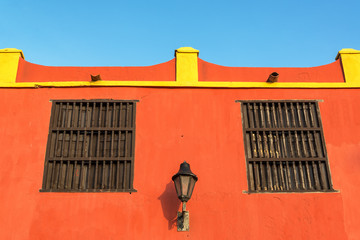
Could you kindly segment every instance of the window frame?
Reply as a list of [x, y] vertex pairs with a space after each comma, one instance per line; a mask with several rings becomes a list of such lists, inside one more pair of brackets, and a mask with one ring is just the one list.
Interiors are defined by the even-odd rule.
[[[334, 192], [328, 158], [325, 141], [319, 105], [319, 100], [236, 100], [240, 105], [242, 124], [244, 146], [244, 150], [246, 162], [248, 189], [248, 193], [279, 193], [302, 192]], [[303, 146], [296, 145], [296, 150], [299, 156], [286, 157], [279, 158], [280, 157], [260, 157], [257, 159], [248, 156], [253, 156], [253, 150], [251, 145], [252, 137], [247, 135], [252, 132], [257, 132], [256, 141], [258, 141], [259, 132], [264, 132], [260, 137], [260, 141], [262, 145], [267, 144], [268, 149], [271, 151], [271, 144], [273, 144], [273, 155], [278, 155], [278, 152], [275, 153], [275, 142], [271, 143], [267, 143], [265, 139], [261, 140], [261, 136], [271, 135], [275, 133], [279, 142], [281, 138], [288, 138], [291, 140], [283, 143], [281, 155], [287, 154], [286, 144], [293, 145], [292, 131], [296, 137], [294, 142], [298, 143], [297, 133], [300, 132]], [[264, 115], [269, 114], [266, 119], [270, 118], [269, 122], [255, 123], [251, 123], [254, 125], [261, 125], [261, 127], [249, 127], [249, 118], [243, 110], [249, 111], [245, 104], [257, 104], [265, 106], [275, 106], [268, 114], [266, 109], [261, 110]], [[271, 116], [273, 110], [276, 111], [276, 104], [280, 106], [289, 104], [292, 107], [302, 104], [301, 108], [296, 107], [295, 111], [303, 110], [302, 114], [292, 112], [295, 123], [289, 122], [281, 122], [282, 126], [280, 128], [280, 122], [271, 122], [271, 119], [278, 118], [282, 112], [275, 112], [275, 116]], [[311, 148], [309, 132], [313, 131], [314, 142], [316, 141], [314, 132], [321, 142], [320, 150], [323, 154], [323, 158], [300, 157], [300, 155], [314, 155], [313, 152], [317, 154], [319, 149], [310, 149], [311, 153], [305, 153], [305, 145], [303, 133], [307, 131], [307, 145]], [[307, 110], [301, 109], [307, 104], [315, 106], [314, 112], [316, 115], [317, 127], [308, 127], [315, 123], [306, 121], [311, 121], [310, 116], [306, 117], [305, 112]], [[284, 174], [282, 166], [285, 162], [288, 180], [280, 176]], [[282, 171], [277, 176], [277, 171], [281, 164]], [[259, 142], [255, 142], [255, 150], [259, 147]], [[258, 121], [263, 121], [262, 116], [258, 117]], [[290, 121], [290, 117], [286, 115], [286, 121]], [[265, 172], [262, 170], [265, 162], [266, 166]], [[295, 124], [295, 126], [284, 126], [287, 124]], [[257, 163], [258, 168], [255, 173], [255, 166]], [[259, 172], [261, 176], [253, 176]], [[298, 123], [302, 115], [304, 118]], [[291, 110], [286, 107], [286, 112]], [[271, 141], [275, 139], [274, 134]], [[276, 182], [279, 183], [275, 189]], [[254, 165], [251, 167], [250, 161]], [[263, 178], [267, 178], [264, 183]], [[254, 110], [254, 119], [256, 118]], [[313, 164], [310, 168], [310, 162]], [[300, 174], [298, 177], [296, 171]], [[294, 119], [297, 118], [297, 123]], [[315, 146], [318, 147], [318, 142]], [[318, 174], [315, 174], [318, 169]], [[291, 169], [293, 173], [289, 172]], [[260, 188], [258, 185], [260, 181]]]
[[[39, 192], [138, 192], [133, 186], [135, 154], [136, 112], [136, 104], [139, 100], [95, 99], [57, 99], [52, 101], [51, 112], [44, 167], [42, 187]], [[67, 132], [71, 133], [68, 142], [67, 156], [63, 155], [64, 151], [63, 146]], [[65, 111], [65, 120], [60, 119], [63, 104], [66, 104]], [[106, 145], [109, 136], [107, 132], [111, 132], [111, 147], [108, 149]], [[60, 156], [58, 156], [56, 143], [62, 141], [61, 145]], [[54, 146], [51, 145], [52, 137], [52, 132], [56, 132], [55, 137], [56, 142]], [[97, 149], [93, 151], [96, 156], [92, 156], [91, 148], [91, 144], [95, 144]], [[67, 164], [65, 172], [66, 176], [61, 176], [64, 162]], [[60, 162], [59, 172], [54, 176], [57, 162]], [[82, 144], [80, 154], [76, 152], [79, 144]], [[81, 164], [79, 172], [75, 170], [77, 166], [77, 161]], [[52, 160], [54, 167], [50, 173], [49, 167]], [[118, 148], [114, 149], [114, 143], [117, 139]], [[72, 151], [75, 156], [67, 160]], [[77, 175], [80, 175], [76, 184], [75, 171]], [[70, 125], [69, 127], [65, 126], [57, 126], [60, 121], [62, 125]], [[75, 111], [77, 115], [77, 120], [73, 120]], [[125, 132], [125, 139], [123, 144], [121, 141]], [[59, 181], [60, 177], [64, 183], [63, 187]], [[74, 162], [72, 168], [69, 168], [70, 162]], [[103, 110], [105, 113], [105, 117], [102, 123]], [[90, 172], [92, 166], [97, 167], [93, 169], [94, 173]], [[57, 105], [59, 103], [59, 111], [56, 113]], [[83, 179], [84, 178], [85, 182], [83, 187], [81, 186]], [[59, 132], [63, 132], [61, 141]], [[76, 141], [75, 145], [73, 138], [76, 134]], [[95, 141], [95, 131], [98, 135]], [[97, 120], [93, 119], [97, 113]], [[49, 156], [53, 150], [53, 157]], [[124, 156], [120, 156], [121, 152], [124, 152]], [[105, 112], [101, 107], [106, 107]], [[101, 175], [101, 180], [96, 177]], [[102, 140], [103, 149], [100, 145]], [[89, 189], [90, 184], [94, 187]], [[77, 105], [78, 109], [73, 111]], [[72, 109], [68, 108], [72, 104]], [[78, 157], [78, 155], [88, 155]], [[105, 175], [105, 171], [110, 172]], [[123, 178], [121, 182], [118, 178]], [[81, 139], [81, 134], [83, 141], [77, 139]], [[90, 137], [88, 141], [86, 137]], [[117, 155], [115, 158], [115, 150]], [[94, 179], [90, 179], [91, 175]], [[70, 179], [70, 183], [66, 182]], [[111, 168], [114, 166], [115, 170]]]

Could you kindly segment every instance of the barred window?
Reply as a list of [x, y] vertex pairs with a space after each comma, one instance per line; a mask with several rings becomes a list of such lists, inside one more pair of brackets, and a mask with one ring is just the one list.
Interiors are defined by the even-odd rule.
[[44, 170], [42, 192], [132, 192], [137, 191], [133, 188], [134, 166], [135, 126], [136, 101], [110, 100], [54, 100], [52, 103], [52, 108]]
[[305, 101], [241, 101], [241, 108], [243, 123], [244, 141], [247, 166], [248, 186], [249, 192], [301, 192], [324, 191], [333, 191], [321, 121], [319, 109], [317, 101]]

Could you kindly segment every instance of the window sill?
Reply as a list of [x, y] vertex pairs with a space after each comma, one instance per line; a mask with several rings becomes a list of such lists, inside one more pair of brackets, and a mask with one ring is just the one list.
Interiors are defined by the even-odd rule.
[[339, 193], [340, 191], [341, 190], [336, 190], [333, 189], [329, 190], [320, 191], [310, 190], [303, 190], [281, 191], [250, 191], [244, 190], [243, 193], [246, 194], [280, 194], [298, 193], [332, 193]]
[[135, 189], [86, 189], [82, 190], [80, 189], [76, 190], [72, 189], [40, 189], [39, 192], [50, 192], [69, 193], [112, 193], [117, 192], [130, 193], [137, 192], [137, 190]]

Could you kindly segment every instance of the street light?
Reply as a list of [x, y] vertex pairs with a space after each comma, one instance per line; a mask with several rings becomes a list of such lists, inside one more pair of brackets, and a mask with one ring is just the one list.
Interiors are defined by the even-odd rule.
[[195, 184], [198, 179], [196, 175], [190, 171], [190, 166], [185, 160], [180, 166], [179, 172], [175, 174], [172, 178], [174, 182], [176, 191], [178, 197], [182, 203], [182, 212], [178, 212], [177, 217], [177, 230], [180, 231], [189, 231], [189, 213], [186, 209], [186, 202], [191, 198], [192, 194]]

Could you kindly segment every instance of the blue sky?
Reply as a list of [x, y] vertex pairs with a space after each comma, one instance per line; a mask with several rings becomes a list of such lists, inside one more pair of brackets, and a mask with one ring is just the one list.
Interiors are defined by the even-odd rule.
[[360, 50], [360, 19], [359, 14], [360, 0], [325, 1], [321, 0], [283, 1], [231, 1], [227, 0], [219, 1], [204, 0], [132, 1], [90, 1], [76, 0], [50, 1], [0, 0], [0, 48], [17, 48], [23, 50], [26, 60], [38, 64], [53, 66], [147, 66], [167, 61], [173, 58], [175, 49], [184, 46], [190, 46], [200, 50], [200, 58], [206, 61], [227, 66], [264, 67], [308, 67], [322, 65], [333, 62], [338, 51], [343, 48], [352, 48]]

